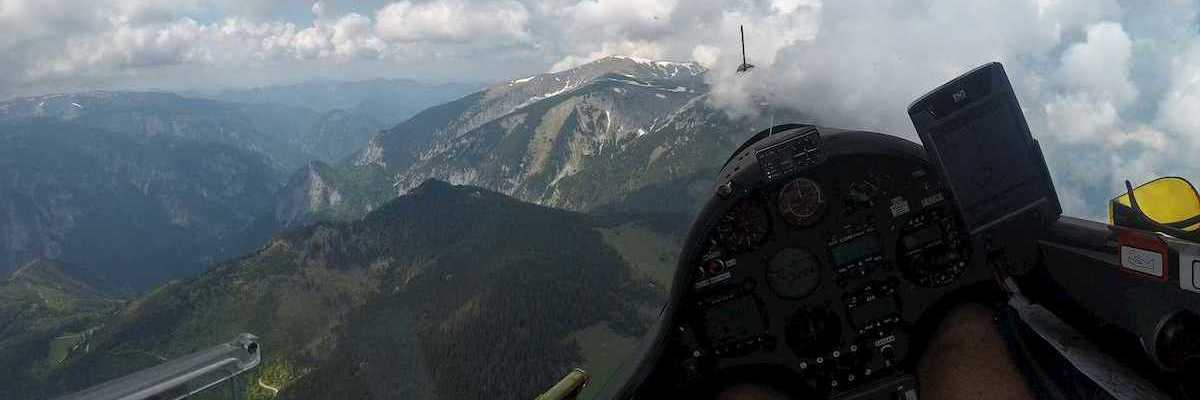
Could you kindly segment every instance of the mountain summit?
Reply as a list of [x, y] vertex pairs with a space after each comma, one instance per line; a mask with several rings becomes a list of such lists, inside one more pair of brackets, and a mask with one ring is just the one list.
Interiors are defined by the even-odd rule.
[[[708, 185], [707, 175], [698, 172], [718, 169], [723, 157], [755, 129], [765, 128], [765, 121], [732, 120], [707, 104], [708, 86], [705, 81], [706, 70], [698, 64], [649, 60], [623, 56], [611, 56], [567, 70], [510, 80], [446, 104], [433, 107], [377, 135], [348, 162], [326, 168], [308, 168], [306, 177], [297, 176], [285, 191], [296, 192], [286, 197], [316, 205], [316, 209], [300, 203], [282, 204], [277, 209], [288, 210], [284, 225], [298, 225], [317, 217], [356, 218], [390, 198], [400, 195], [430, 178], [484, 187], [534, 203], [575, 210], [612, 207], [643, 192], [663, 189], [691, 191]], [[696, 195], [665, 206], [670, 211], [693, 210], [700, 199]], [[331, 192], [341, 199], [338, 203], [308, 201], [315, 198], [329, 198]], [[319, 188], [323, 193], [306, 193]]]

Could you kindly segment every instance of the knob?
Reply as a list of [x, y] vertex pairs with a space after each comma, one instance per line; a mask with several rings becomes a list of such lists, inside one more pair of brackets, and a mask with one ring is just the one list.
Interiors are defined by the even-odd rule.
[[1196, 399], [1200, 397], [1200, 381], [1193, 378], [1200, 375], [1200, 317], [1190, 312], [1184, 311], [1172, 315], [1162, 326], [1156, 335], [1154, 354], [1162, 366], [1166, 369], [1179, 372], [1179, 390], [1183, 392], [1184, 398]]
[[1183, 369], [1190, 360], [1200, 359], [1200, 317], [1190, 312], [1185, 311], [1174, 314], [1167, 320], [1157, 334], [1155, 353], [1162, 366], [1169, 370], [1176, 371]]
[[883, 347], [880, 351], [880, 353], [885, 360], [894, 361], [896, 356], [894, 347], [892, 345], [888, 345]]

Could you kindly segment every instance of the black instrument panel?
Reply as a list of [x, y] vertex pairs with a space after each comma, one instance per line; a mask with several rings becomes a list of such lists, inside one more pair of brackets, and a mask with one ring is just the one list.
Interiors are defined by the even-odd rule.
[[[723, 382], [774, 376], [780, 387], [798, 394], [839, 397], [880, 390], [879, 385], [894, 385], [898, 376], [911, 375], [915, 361], [911, 352], [915, 323], [950, 290], [991, 278], [983, 264], [972, 262], [970, 240], [919, 146], [901, 139], [874, 133], [833, 131], [809, 126], [793, 126], [744, 147], [725, 166], [713, 198], [696, 221], [680, 262], [676, 283], [680, 288], [663, 357], [640, 391], [643, 395], [692, 393], [710, 394]], [[762, 161], [770, 163], [765, 170], [758, 167]]]

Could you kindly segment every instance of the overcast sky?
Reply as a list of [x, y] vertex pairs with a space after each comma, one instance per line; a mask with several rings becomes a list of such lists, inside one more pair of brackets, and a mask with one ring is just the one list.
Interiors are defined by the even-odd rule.
[[[995, 1], [953, 0], [766, 0], [733, 1], [689, 0], [554, 0], [542, 2], [519, 0], [301, 1], [291, 0], [0, 0], [0, 98], [96, 88], [206, 88], [294, 82], [319, 78], [346, 79], [405, 77], [428, 81], [495, 81], [568, 68], [611, 53], [701, 63], [712, 68], [713, 102], [733, 114], [754, 118], [748, 103], [762, 101], [800, 108], [827, 125], [870, 128], [915, 138], [904, 110], [910, 101], [949, 78], [990, 60], [1004, 61], [1035, 133], [1045, 148], [1067, 211], [1094, 217], [1103, 215], [1104, 199], [1121, 189], [1122, 179], [1142, 181], [1159, 174], [1197, 178], [1200, 145], [1200, 50], [1195, 1], [1035, 0]], [[746, 24], [750, 61], [759, 67], [745, 77], [736, 77], [733, 70], [740, 62], [737, 25]]]

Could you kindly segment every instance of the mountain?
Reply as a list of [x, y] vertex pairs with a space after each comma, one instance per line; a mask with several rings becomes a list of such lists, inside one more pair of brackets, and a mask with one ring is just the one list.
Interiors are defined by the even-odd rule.
[[[572, 367], [582, 365], [600, 376], [612, 372], [644, 331], [662, 303], [681, 232], [661, 229], [661, 224], [614, 217], [602, 218], [528, 204], [481, 188], [427, 181], [354, 222], [317, 224], [281, 233], [245, 257], [224, 263], [191, 280], [172, 284], [131, 302], [89, 337], [90, 350], [73, 356], [15, 397], [33, 397], [74, 390], [156, 363], [158, 358], [182, 355], [246, 331], [261, 336], [265, 363], [236, 389], [252, 399], [272, 397], [258, 382], [281, 388], [283, 398], [529, 399], [548, 387]], [[518, 226], [522, 235], [510, 234]]]
[[289, 85], [269, 86], [253, 88], [187, 93], [196, 96], [231, 102], [257, 104], [274, 104], [308, 108], [321, 113], [338, 110], [359, 114], [380, 122], [385, 126], [392, 126], [426, 108], [449, 101], [477, 90], [484, 85], [471, 83], [428, 84], [404, 79], [373, 79], [361, 81], [315, 81]]
[[312, 124], [317, 116], [313, 111], [300, 108], [271, 105], [246, 105], [183, 97], [170, 93], [146, 92], [104, 92], [98, 91], [14, 99], [0, 103], [0, 120], [17, 120], [38, 117], [52, 118], [122, 134], [139, 142], [159, 137], [172, 137], [226, 145], [266, 155], [277, 169], [291, 171], [312, 159], [288, 140]]
[[[616, 55], [561, 72], [516, 79], [427, 110], [376, 136], [349, 161], [315, 169], [316, 174], [295, 175], [285, 191], [298, 194], [284, 199], [317, 199], [317, 194], [300, 195], [314, 187], [341, 198], [336, 202], [290, 202], [277, 207], [290, 210], [282, 225], [300, 224], [324, 217], [352, 218], [430, 178], [480, 186], [539, 204], [580, 211], [626, 207], [669, 212], [695, 211], [725, 158], [741, 141], [770, 124], [769, 119], [734, 119], [709, 104], [703, 68], [696, 64], [646, 60]], [[671, 197], [677, 202], [639, 201], [646, 193], [666, 191], [684, 195]], [[801, 116], [778, 109], [777, 118], [794, 121]]]
[[137, 291], [173, 278], [195, 274], [213, 262], [247, 251], [269, 235], [271, 226], [268, 217], [283, 176], [264, 155], [228, 145], [171, 135], [142, 136], [111, 131], [48, 117], [0, 121], [0, 276], [5, 276], [23, 264], [39, 259], [55, 260], [70, 266], [90, 283], [107, 282], [108, 290]]
[[45, 260], [34, 260], [24, 265], [5, 279], [0, 281], [0, 383], [0, 398], [20, 398], [16, 395], [32, 389], [34, 382], [46, 378], [73, 354], [81, 353], [88, 345], [91, 334], [103, 323], [104, 319], [119, 309], [121, 302], [104, 296], [101, 292], [73, 276], [61, 264]]
[[350, 111], [335, 109], [321, 114], [311, 122], [301, 135], [295, 139], [301, 151], [314, 156], [316, 160], [327, 162], [336, 162], [344, 159], [365, 146], [371, 136], [372, 136], [388, 126], [368, 114], [356, 111]]

